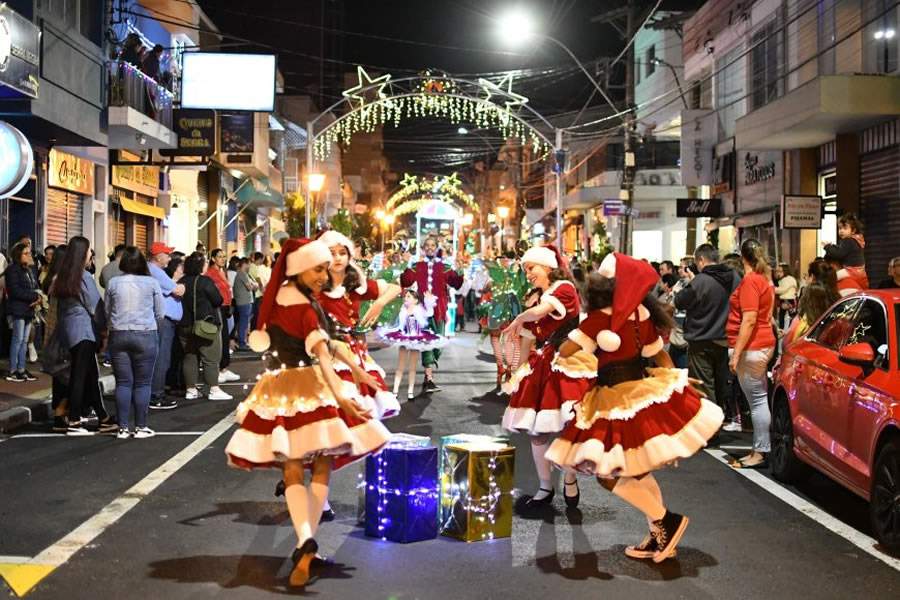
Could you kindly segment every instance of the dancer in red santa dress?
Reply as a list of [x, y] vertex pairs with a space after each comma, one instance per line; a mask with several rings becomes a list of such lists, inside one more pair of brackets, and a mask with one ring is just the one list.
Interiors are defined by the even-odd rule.
[[[429, 235], [421, 245], [425, 256], [412, 267], [401, 273], [400, 284], [404, 290], [415, 285], [418, 292], [425, 296], [432, 294], [436, 301], [430, 330], [439, 335], [445, 335], [445, 328], [449, 298], [449, 287], [459, 290], [464, 282], [463, 276], [448, 267], [437, 254], [438, 244], [435, 237]], [[426, 374], [421, 394], [428, 394], [442, 390], [435, 382], [433, 373], [441, 354], [441, 350], [437, 348], [421, 352], [422, 365]]]
[[[547, 453], [547, 458], [568, 472], [592, 473], [603, 486], [645, 514], [651, 531], [639, 545], [626, 547], [626, 555], [661, 562], [673, 555], [688, 523], [687, 517], [668, 511], [652, 472], [680, 459], [690, 457], [706, 445], [722, 424], [723, 414], [718, 406], [700, 397], [691, 386], [686, 370], [676, 369], [663, 347], [660, 331], [672, 328], [671, 318], [649, 294], [656, 284], [659, 276], [649, 264], [618, 253], [606, 256], [598, 272], [590, 276], [587, 292], [589, 314], [561, 347], [560, 354], [566, 356], [585, 351], [596, 353], [598, 360], [596, 385], [575, 408], [576, 418], [568, 424]], [[644, 360], [653, 360], [658, 368], [645, 369]]]
[[[285, 499], [298, 539], [290, 581], [293, 586], [305, 585], [318, 548], [314, 538], [328, 491], [331, 472], [379, 450], [391, 438], [388, 430], [361, 405], [357, 387], [340, 379], [334, 370], [332, 355], [348, 363], [358, 380], [374, 386], [376, 382], [356, 364], [354, 357], [329, 342], [327, 318], [314, 298], [328, 280], [328, 267], [333, 256], [324, 242], [292, 239], [285, 242], [262, 301], [255, 331], [251, 335], [250, 343], [255, 351], [267, 351], [267, 368], [248, 397], [238, 407], [235, 418], [240, 425], [225, 449], [230, 465], [243, 469], [264, 468], [281, 469], [286, 486]], [[304, 485], [306, 468], [311, 471], [311, 483]]]
[[[528, 433], [531, 437], [532, 451], [539, 482], [537, 494], [521, 496], [516, 503], [516, 511], [522, 516], [535, 516], [551, 505], [555, 492], [550, 461], [545, 457], [552, 434], [558, 433], [574, 415], [573, 407], [593, 385], [597, 362], [591, 351], [575, 352], [563, 358], [557, 351], [567, 334], [578, 326], [580, 311], [579, 295], [557, 250], [552, 246], [530, 248], [523, 254], [522, 262], [528, 282], [542, 292], [537, 304], [517, 315], [503, 334], [514, 337], [532, 337], [535, 343], [527, 359], [503, 386], [503, 391], [511, 396], [501, 424], [508, 430]], [[564, 483], [564, 497], [568, 506], [576, 507], [580, 496], [574, 474], [568, 474]]]

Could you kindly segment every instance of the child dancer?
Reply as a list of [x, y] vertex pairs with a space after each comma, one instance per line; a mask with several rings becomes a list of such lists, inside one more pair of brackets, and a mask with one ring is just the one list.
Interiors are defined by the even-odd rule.
[[[240, 425], [225, 449], [230, 465], [241, 468], [277, 468], [282, 470], [286, 486], [285, 499], [299, 541], [292, 555], [294, 565], [290, 577], [291, 586], [303, 586], [308, 582], [310, 566], [319, 548], [314, 538], [328, 491], [330, 472], [379, 450], [390, 438], [388, 430], [355, 400], [356, 388], [339, 379], [333, 368], [327, 320], [314, 297], [327, 281], [331, 252], [323, 242], [289, 239], [284, 244], [261, 303], [257, 324], [260, 329], [251, 334], [250, 344], [255, 351], [273, 350], [268, 355], [268, 367], [248, 397], [237, 407], [236, 420]], [[369, 376], [345, 356], [359, 377], [363, 380]], [[311, 483], [304, 484], [306, 468], [311, 471]]]
[[865, 290], [869, 288], [869, 284], [865, 266], [864, 250], [865, 246], [865, 240], [862, 234], [862, 222], [852, 213], [847, 213], [838, 218], [838, 235], [840, 239], [838, 244], [825, 244], [825, 260], [834, 265], [837, 271], [838, 287], [839, 292], [843, 297], [860, 290]]
[[[594, 474], [602, 486], [646, 514], [651, 533], [640, 544], [626, 548], [625, 555], [635, 558], [651, 558], [658, 563], [673, 555], [688, 523], [688, 518], [667, 510], [652, 472], [674, 461], [694, 455], [717, 432], [723, 420], [722, 410], [715, 404], [701, 398], [690, 386], [686, 370], [675, 369], [665, 350], [658, 330], [672, 327], [672, 320], [656, 300], [648, 296], [660, 278], [650, 264], [616, 253], [605, 258], [598, 273], [590, 275], [587, 294], [589, 314], [561, 347], [560, 355], [567, 356], [586, 351], [596, 353], [598, 359], [597, 384], [576, 407], [576, 419], [569, 423], [547, 453], [547, 458], [568, 472], [577, 471]], [[644, 369], [643, 359], [653, 359], [659, 368]]]
[[521, 299], [528, 286], [523, 272], [509, 255], [500, 257], [497, 262], [489, 265], [488, 270], [491, 280], [484, 288], [479, 309], [482, 315], [480, 320], [481, 328], [489, 334], [497, 368], [497, 381], [496, 388], [487, 394], [494, 395], [502, 392], [502, 383], [519, 365], [519, 357], [520, 345], [518, 340], [511, 341], [507, 338], [502, 338], [501, 334], [515, 317], [521, 312]]
[[[532, 496], [523, 496], [516, 503], [516, 511], [523, 516], [534, 516], [551, 505], [555, 492], [552, 482], [551, 464], [545, 457], [549, 444], [550, 435], [561, 431], [567, 421], [574, 417], [573, 407], [592, 386], [596, 371], [596, 359], [592, 352], [582, 351], [563, 358], [556, 351], [566, 335], [578, 325], [580, 309], [578, 293], [564, 268], [561, 257], [553, 246], [531, 248], [522, 256], [527, 281], [542, 292], [537, 304], [518, 315], [503, 333], [513, 337], [534, 337], [534, 350], [503, 387], [510, 396], [509, 405], [504, 414], [502, 424], [508, 430], [528, 433], [531, 437], [532, 452], [539, 480], [539, 490]], [[576, 480], [573, 473], [565, 482], [564, 496], [568, 506], [577, 507], [579, 494]]]
[[407, 400], [413, 401], [417, 364], [419, 353], [433, 350], [446, 346], [448, 339], [429, 330], [429, 320], [433, 314], [436, 298], [430, 294], [423, 298], [420, 292], [409, 288], [403, 294], [403, 305], [400, 311], [397, 328], [379, 330], [379, 338], [386, 343], [399, 347], [398, 364], [394, 379], [393, 393], [398, 395], [406, 363], [409, 369], [409, 378]]

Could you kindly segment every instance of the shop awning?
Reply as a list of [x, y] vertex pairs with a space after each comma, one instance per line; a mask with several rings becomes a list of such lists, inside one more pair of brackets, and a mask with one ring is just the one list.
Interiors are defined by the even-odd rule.
[[166, 213], [165, 209], [160, 207], [133, 200], [123, 196], [119, 196], [118, 200], [122, 209], [132, 213], [147, 216], [161, 220], [166, 218]]
[[271, 186], [268, 178], [252, 178], [241, 183], [235, 195], [235, 200], [242, 205], [252, 204], [258, 207], [266, 206], [280, 209], [284, 209], [284, 200], [283, 195], [273, 188]]

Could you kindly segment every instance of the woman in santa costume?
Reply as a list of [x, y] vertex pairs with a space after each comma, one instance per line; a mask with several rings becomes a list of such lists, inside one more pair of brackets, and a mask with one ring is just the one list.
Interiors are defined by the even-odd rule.
[[[354, 357], [332, 344], [327, 333], [329, 324], [315, 297], [327, 282], [331, 251], [324, 242], [290, 239], [285, 242], [262, 301], [255, 331], [250, 335], [250, 344], [256, 352], [266, 352], [267, 368], [248, 397], [237, 407], [236, 420], [240, 425], [225, 449], [230, 465], [243, 469], [264, 468], [281, 469], [286, 486], [285, 499], [299, 542], [292, 556], [294, 564], [290, 577], [291, 586], [305, 586], [318, 547], [314, 538], [328, 491], [330, 472], [379, 450], [390, 438], [389, 431], [358, 402], [359, 395], [356, 386], [340, 379], [334, 369], [332, 355], [348, 363], [359, 381], [375, 385], [374, 380], [355, 364]], [[304, 469], [311, 470], [310, 484], [304, 485]]]
[[[673, 555], [688, 523], [687, 517], [668, 511], [652, 472], [682, 458], [690, 457], [706, 445], [722, 424], [723, 414], [718, 406], [700, 397], [691, 386], [686, 370], [676, 369], [663, 347], [660, 331], [671, 328], [671, 318], [649, 294], [659, 280], [653, 266], [618, 253], [606, 256], [598, 273], [591, 274], [587, 289], [588, 316], [568, 337], [559, 352], [564, 357], [587, 351], [596, 354], [598, 361], [597, 384], [575, 408], [576, 415], [550, 447], [546, 457], [568, 472], [583, 472], [595, 475], [603, 486], [645, 514], [650, 527], [650, 533], [640, 544], [626, 548], [626, 555], [660, 562]], [[652, 360], [658, 368], [644, 369], [644, 360]]]
[[[531, 337], [535, 341], [527, 361], [520, 366], [502, 389], [511, 396], [501, 424], [508, 430], [528, 433], [531, 437], [532, 450], [539, 481], [539, 491], [532, 496], [523, 496], [516, 503], [517, 512], [527, 516], [540, 512], [551, 504], [555, 494], [550, 461], [545, 458], [551, 435], [559, 432], [574, 415], [573, 407], [592, 386], [596, 373], [596, 359], [591, 351], [574, 352], [563, 358], [557, 351], [567, 334], [578, 326], [580, 311], [579, 293], [569, 277], [562, 259], [554, 246], [532, 247], [524, 253], [522, 260], [527, 280], [542, 292], [537, 304], [516, 316], [504, 333], [514, 338]], [[572, 474], [566, 477], [564, 495], [568, 506], [576, 507], [579, 496], [576, 478]]]

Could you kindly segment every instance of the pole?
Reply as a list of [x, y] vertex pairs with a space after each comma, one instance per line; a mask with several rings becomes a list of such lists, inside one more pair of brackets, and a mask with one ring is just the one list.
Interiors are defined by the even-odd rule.
[[306, 174], [307, 183], [306, 187], [305, 208], [305, 237], [309, 238], [311, 234], [310, 225], [312, 194], [310, 187], [309, 178], [313, 172], [314, 166], [314, 156], [313, 152], [314, 142], [314, 134], [313, 132], [314, 126], [312, 121], [307, 121], [307, 152], [306, 161], [307, 165]]
[[555, 133], [555, 156], [557, 160], [556, 185], [556, 212], [555, 216], [556, 224], [556, 245], [558, 250], [562, 253], [562, 208], [564, 181], [565, 157], [562, 138], [563, 132], [561, 128], [556, 128]]
[[675, 81], [681, 97], [683, 103], [686, 110], [689, 110], [689, 106], [686, 99], [685, 94], [676, 70], [674, 66], [666, 61], [659, 61], [664, 64], [671, 70], [673, 77]]
[[[636, 125], [634, 111], [632, 110], [634, 103], [634, 44], [628, 47], [626, 55], [626, 75], [625, 88], [627, 113], [625, 117], [624, 148], [626, 157], [634, 152], [634, 130]], [[624, 254], [632, 255], [632, 242], [634, 187], [634, 175], [637, 160], [635, 156], [635, 167], [630, 167], [623, 165], [622, 187], [625, 191], [625, 213], [622, 220], [622, 237], [620, 241], [620, 248]], [[631, 40], [634, 35], [635, 11], [634, 0], [628, 0], [626, 28], [626, 40]]]

